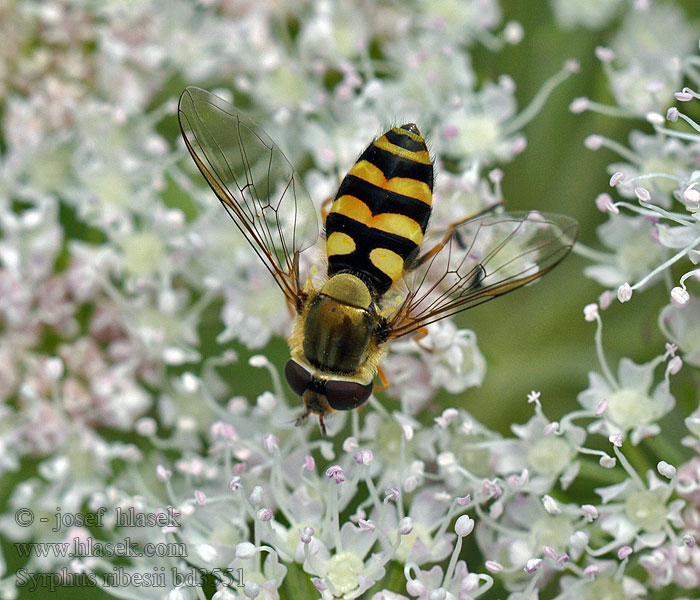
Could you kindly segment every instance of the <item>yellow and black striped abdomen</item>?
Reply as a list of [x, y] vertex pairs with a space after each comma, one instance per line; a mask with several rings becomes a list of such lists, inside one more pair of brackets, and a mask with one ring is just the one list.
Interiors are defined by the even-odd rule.
[[342, 272], [351, 272], [365, 281], [375, 297], [381, 296], [402, 276], [406, 259], [417, 250], [422, 242], [431, 212], [433, 179], [433, 166], [424, 140], [414, 124], [407, 124], [391, 130], [370, 144], [343, 180], [326, 220], [326, 232], [329, 276]]

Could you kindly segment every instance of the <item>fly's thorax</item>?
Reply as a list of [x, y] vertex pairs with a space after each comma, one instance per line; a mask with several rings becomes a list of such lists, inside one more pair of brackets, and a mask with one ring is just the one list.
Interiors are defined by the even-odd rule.
[[341, 273], [331, 278], [314, 298], [310, 299], [305, 318], [303, 346], [305, 358], [309, 363], [325, 372], [338, 373], [355, 373], [365, 365], [372, 342], [373, 334], [377, 327], [378, 319], [369, 289], [359, 278], [347, 273]]

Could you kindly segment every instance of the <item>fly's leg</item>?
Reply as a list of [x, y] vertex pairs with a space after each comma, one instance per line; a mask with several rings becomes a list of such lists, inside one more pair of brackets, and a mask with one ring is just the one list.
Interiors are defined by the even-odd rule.
[[377, 373], [381, 381], [381, 385], [375, 385], [373, 388], [373, 392], [382, 392], [387, 390], [391, 385], [386, 376], [381, 366], [379, 366]]
[[319, 415], [319, 425], [322, 437], [326, 437], [327, 436], [327, 432], [325, 423], [323, 415]]
[[426, 345], [421, 341], [428, 335], [428, 331], [427, 327], [421, 327], [415, 331], [413, 338], [421, 349], [427, 352], [433, 352], [433, 348]]
[[[295, 426], [300, 426], [306, 423], [311, 412], [307, 408], [306, 412], [295, 420]], [[327, 431], [323, 415], [319, 415], [319, 425], [322, 437], [327, 437]]]

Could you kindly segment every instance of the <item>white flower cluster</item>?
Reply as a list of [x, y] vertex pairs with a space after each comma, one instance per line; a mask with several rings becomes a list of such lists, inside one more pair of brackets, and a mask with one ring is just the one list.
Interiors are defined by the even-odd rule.
[[[376, 1], [176, 0], [168, 1], [9, 0], [0, 4], [0, 93], [4, 99], [0, 137], [0, 411], [0, 533], [20, 547], [57, 550], [0, 557], [0, 598], [13, 599], [30, 587], [93, 585], [118, 598], [233, 599], [340, 598], [467, 600], [480, 597], [633, 598], [671, 585], [692, 591], [700, 586], [700, 462], [663, 454], [650, 470], [637, 446], [663, 437], [662, 419], [676, 406], [670, 379], [683, 365], [700, 366], [700, 300], [690, 287], [698, 269], [674, 276], [669, 267], [698, 262], [700, 187], [698, 124], [677, 108], [668, 110], [668, 121], [684, 120], [691, 130], [666, 127], [660, 114], [672, 92], [689, 107], [698, 103], [700, 59], [691, 52], [692, 32], [674, 9], [613, 1], [552, 3], [562, 26], [600, 27], [623, 15], [612, 47], [599, 49], [618, 107], [578, 98], [571, 108], [646, 118], [652, 131], [631, 134], [629, 148], [598, 135], [588, 139], [588, 148], [610, 147], [622, 157], [610, 170], [620, 202], [603, 193], [595, 203], [611, 217], [599, 232], [608, 253], [579, 248], [595, 261], [585, 272], [609, 289], [583, 315], [597, 324], [596, 347], [601, 370], [579, 396], [580, 409], [551, 420], [534, 391], [528, 397], [533, 414], [508, 437], [490, 430], [461, 408], [459, 393], [482, 382], [487, 364], [472, 333], [448, 319], [429, 326], [426, 337], [395, 342], [384, 364], [393, 411], [372, 397], [364, 410], [333, 414], [324, 440], [312, 426], [293, 427], [300, 408], [281, 382], [279, 366], [260, 353], [243, 365], [236, 352], [260, 351], [289, 332], [290, 318], [279, 290], [203, 184], [181, 142], [175, 115], [176, 99], [184, 84], [199, 84], [235, 101], [276, 138], [320, 206], [364, 146], [388, 124], [413, 120], [429, 131], [438, 169], [433, 226], [442, 226], [501, 200], [498, 165], [526, 149], [523, 127], [542, 109], [547, 96], [578, 67], [572, 60], [542, 84], [529, 105], [519, 111], [512, 77], [481, 81], [472, 65], [472, 48], [493, 51], [521, 41], [522, 27], [503, 20], [497, 0]], [[632, 293], [657, 279], [668, 285], [671, 300], [658, 321], [670, 343], [658, 357], [641, 366], [623, 357], [614, 376], [603, 353], [601, 308]], [[682, 448], [700, 455], [700, 411], [686, 418]], [[254, 399], [241, 392], [252, 369], [266, 390]]]

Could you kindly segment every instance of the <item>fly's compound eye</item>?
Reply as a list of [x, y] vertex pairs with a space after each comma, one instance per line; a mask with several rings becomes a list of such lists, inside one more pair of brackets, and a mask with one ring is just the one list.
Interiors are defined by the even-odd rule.
[[307, 388], [312, 378], [309, 372], [293, 360], [289, 359], [285, 365], [284, 369], [285, 377], [289, 385], [295, 393], [301, 396]]
[[372, 392], [373, 388], [373, 382], [365, 385], [356, 382], [336, 380], [327, 380], [325, 388], [325, 395], [331, 407], [336, 410], [351, 410], [365, 403]]

